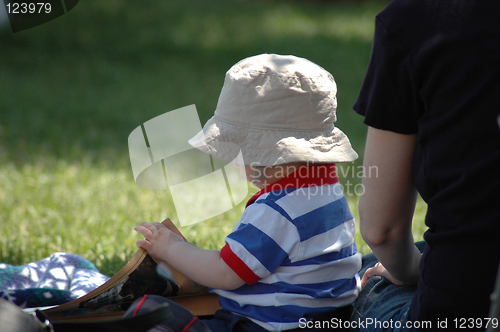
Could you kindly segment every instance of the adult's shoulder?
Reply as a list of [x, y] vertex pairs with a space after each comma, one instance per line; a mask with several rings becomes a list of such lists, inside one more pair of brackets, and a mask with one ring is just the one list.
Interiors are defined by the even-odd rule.
[[385, 25], [389, 25], [392, 27], [401, 29], [408, 28], [413, 23], [417, 23], [424, 19], [423, 14], [428, 11], [428, 7], [425, 5], [426, 1], [410, 0], [393, 0], [375, 17]]
[[[500, 7], [500, 1], [496, 0], [468, 1], [458, 0], [392, 0], [377, 16], [378, 20], [396, 32], [398, 30], [419, 33], [428, 29], [436, 30], [436, 28], [451, 29], [455, 25], [460, 25], [475, 21], [488, 21], [488, 17], [496, 18]], [[498, 23], [498, 19], [493, 21]], [[416, 25], [419, 29], [415, 30]]]
[[377, 25], [382, 27], [390, 34], [396, 37], [400, 43], [410, 49], [414, 44], [426, 38], [429, 34], [433, 34], [436, 29], [436, 25], [442, 24], [442, 19], [439, 18], [440, 15], [446, 15], [445, 12], [448, 12], [448, 5], [439, 0], [393, 0], [376, 17]]

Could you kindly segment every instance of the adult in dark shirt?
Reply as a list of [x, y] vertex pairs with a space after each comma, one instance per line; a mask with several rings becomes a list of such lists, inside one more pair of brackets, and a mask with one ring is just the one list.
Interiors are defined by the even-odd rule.
[[[380, 318], [414, 322], [416, 326], [437, 329], [445, 323], [453, 329], [466, 319], [481, 319], [464, 326], [484, 330], [500, 255], [500, 178], [500, 132], [496, 120], [500, 112], [500, 0], [394, 0], [377, 16], [374, 44], [369, 68], [354, 110], [365, 117], [365, 123], [369, 126], [364, 159], [365, 167], [378, 166], [378, 177], [364, 179], [365, 193], [360, 199], [359, 207], [361, 234], [381, 263], [365, 272], [362, 284], [366, 284], [355, 307], [354, 318]], [[414, 246], [411, 227], [417, 191], [429, 205], [425, 221], [428, 228], [424, 236], [426, 244], [423, 254]], [[372, 324], [367, 330], [376, 330]]]

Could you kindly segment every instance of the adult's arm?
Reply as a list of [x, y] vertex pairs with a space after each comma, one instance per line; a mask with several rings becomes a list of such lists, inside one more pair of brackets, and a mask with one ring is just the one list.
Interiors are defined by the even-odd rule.
[[412, 168], [416, 142], [416, 135], [405, 135], [369, 127], [367, 135], [364, 158], [364, 164], [365, 170], [377, 168], [377, 176], [365, 177], [363, 181], [365, 192], [360, 198], [359, 205], [360, 227], [362, 237], [370, 247], [382, 265], [377, 266], [366, 271], [362, 282], [363, 286], [369, 276], [378, 275], [384, 276], [397, 285], [408, 284], [416, 284], [419, 277], [419, 265], [421, 254], [415, 246], [411, 229], [417, 194], [412, 178]]

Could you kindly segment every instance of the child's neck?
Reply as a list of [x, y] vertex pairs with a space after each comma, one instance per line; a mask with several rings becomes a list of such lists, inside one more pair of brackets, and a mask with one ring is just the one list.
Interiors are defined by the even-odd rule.
[[295, 162], [281, 165], [266, 167], [252, 167], [253, 173], [252, 177], [251, 182], [260, 189], [262, 189], [269, 185], [274, 183], [286, 177], [290, 174], [294, 172], [303, 166], [307, 166], [309, 164], [306, 162]]

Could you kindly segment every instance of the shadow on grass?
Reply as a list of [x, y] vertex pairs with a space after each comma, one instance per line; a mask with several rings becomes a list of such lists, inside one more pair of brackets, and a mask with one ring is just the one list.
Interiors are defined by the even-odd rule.
[[0, 162], [12, 161], [18, 166], [44, 158], [61, 158], [76, 161], [86, 158], [115, 167], [129, 167], [127, 141], [129, 133], [143, 122], [171, 110], [196, 103], [202, 124], [213, 114], [226, 70], [242, 58], [261, 53], [292, 54], [308, 58], [324, 67], [334, 75], [339, 86], [339, 127], [346, 132], [359, 151], [363, 146], [365, 129], [361, 118], [351, 110], [365, 73], [369, 57], [374, 16], [387, 2], [351, 3], [250, 1], [191, 1], [167, 1], [146, 4], [130, 1], [81, 2], [75, 10], [47, 24], [15, 34], [6, 29], [0, 32], [1, 54], [0, 80], [4, 83], [0, 92]]
[[[310, 59], [332, 73], [338, 85], [338, 125], [349, 137], [355, 149], [362, 155], [366, 128], [352, 109], [363, 80], [370, 55], [375, 14], [387, 4], [388, 0], [358, 1], [295, 1], [176, 0], [148, 2], [108, 0], [104, 1], [82, 1], [69, 13], [46, 24], [14, 34], [7, 27], [0, 31], [0, 164], [0, 262], [19, 265], [48, 256], [56, 250], [77, 253], [92, 261], [104, 273], [111, 276], [119, 270], [134, 253], [132, 226], [141, 221], [157, 221], [172, 213], [173, 207], [164, 193], [152, 193], [135, 186], [128, 156], [128, 135], [140, 124], [166, 112], [192, 104], [196, 104], [202, 124], [213, 114], [226, 72], [234, 63], [246, 57], [262, 53], [292, 54]], [[216, 249], [239, 216], [234, 210], [214, 218], [215, 226], [198, 225], [187, 230], [189, 237], [202, 247]]]

